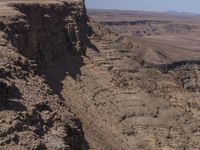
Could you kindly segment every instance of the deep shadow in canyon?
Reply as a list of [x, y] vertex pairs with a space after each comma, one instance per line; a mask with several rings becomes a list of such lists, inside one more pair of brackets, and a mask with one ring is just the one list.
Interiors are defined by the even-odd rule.
[[[90, 36], [95, 34], [92, 28], [88, 25], [89, 19], [87, 16], [82, 16], [82, 18], [78, 16], [74, 16], [71, 14], [70, 5], [65, 2], [66, 7], [55, 7], [55, 5], [51, 5], [45, 8], [37, 4], [32, 5], [30, 6], [21, 4], [21, 5], [14, 4], [14, 7], [24, 14], [24, 20], [16, 22], [9, 27], [5, 32], [11, 40], [13, 46], [17, 48], [18, 52], [30, 60], [33, 60], [38, 66], [38, 71], [45, 79], [47, 84], [50, 86], [54, 93], [58, 94], [60, 98], [64, 101], [64, 99], [61, 95], [61, 91], [63, 90], [63, 81], [67, 75], [76, 80], [81, 76], [81, 72], [80, 68], [85, 65], [83, 61], [83, 57], [87, 57], [86, 52], [87, 47], [92, 48], [94, 51], [99, 52], [98, 48], [90, 42]], [[78, 21], [76, 22], [71, 22], [71, 18]]]

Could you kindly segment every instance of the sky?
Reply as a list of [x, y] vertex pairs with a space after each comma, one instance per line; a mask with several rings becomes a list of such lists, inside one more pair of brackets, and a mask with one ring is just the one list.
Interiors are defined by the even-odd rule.
[[152, 11], [165, 12], [170, 10], [174, 11], [183, 12], [197, 13], [200, 14], [200, 0], [85, 0], [87, 8], [109, 9], [131, 10], [137, 10]]

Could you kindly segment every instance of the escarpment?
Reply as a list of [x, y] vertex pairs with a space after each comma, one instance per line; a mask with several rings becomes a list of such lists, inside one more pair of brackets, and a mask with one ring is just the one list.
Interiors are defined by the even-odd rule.
[[138, 37], [145, 37], [156, 35], [166, 34], [171, 33], [180, 33], [195, 32], [199, 32], [199, 26], [192, 25], [178, 24], [174, 24], [169, 21], [150, 20], [139, 20], [135, 21], [118, 21], [108, 22], [110, 21], [104, 22], [99, 22], [112, 30], [113, 30], [120, 34], [133, 36]]
[[88, 147], [82, 129], [81, 121], [71, 112], [69, 108], [58, 95], [55, 94], [43, 76], [39, 73], [39, 69], [47, 66], [50, 62], [65, 58], [70, 55], [80, 56], [85, 54], [87, 38], [86, 36], [87, 18], [85, 7], [83, 1], [67, 1], [63, 2], [59, 1], [48, 1], [44, 2], [36, 1], [0, 1], [0, 149], [42, 149], [40, 150], [49, 149], [55, 150], [66, 149], [72, 150], [85, 149]]
[[[180, 150], [200, 150], [200, 127], [200, 106], [199, 81], [200, 77], [199, 62], [188, 62], [166, 63], [171, 59], [165, 51], [161, 51], [160, 47], [156, 47], [160, 54], [156, 55], [150, 42], [144, 42], [134, 38], [121, 36], [88, 18], [83, 1], [64, 0], [66, 1], [52, 0], [43, 1], [35, 0], [26, 1], [16, 0], [10, 0], [5, 2], [0, 2], [0, 149], [20, 149], [84, 150], [90, 149], [99, 150], [133, 150], [161, 150], [165, 149]], [[150, 62], [162, 62], [160, 66], [153, 66]]]
[[9, 22], [5, 31], [8, 35], [8, 37], [11, 41], [14, 46], [18, 49], [19, 53], [30, 59], [35, 60], [38, 64], [43, 65], [48, 64], [50, 61], [65, 57], [70, 54], [86, 54], [86, 46], [87, 38], [86, 34], [87, 28], [87, 20], [88, 20], [85, 7], [82, 2], [72, 2], [70, 3], [66, 2], [61, 3], [56, 4], [52, 3], [47, 4], [43, 3], [14, 3], [8, 4], [14, 8], [21, 13], [19, 16], [15, 16], [11, 19], [15, 21]]

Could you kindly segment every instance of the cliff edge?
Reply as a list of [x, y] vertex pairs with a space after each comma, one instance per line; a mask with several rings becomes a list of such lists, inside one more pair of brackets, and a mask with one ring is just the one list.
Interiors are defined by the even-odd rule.
[[68, 55], [80, 55], [86, 53], [86, 37], [85, 30], [87, 19], [85, 7], [83, 1], [59, 1], [55, 0], [41, 1], [37, 0], [31, 1], [25, 1], [11, 0], [9, 1], [0, 1], [0, 149], [14, 149], [18, 150], [29, 149], [70, 149], [85, 149], [87, 145], [82, 129], [81, 121], [71, 112], [69, 108], [58, 95], [56, 95], [46, 82], [45, 77], [40, 74], [38, 69], [48, 65], [49, 62], [60, 59]]
[[109, 150], [135, 149], [140, 150], [200, 150], [200, 112], [200, 95], [199, 91], [200, 79], [200, 67], [199, 62], [180, 62], [158, 66], [154, 66], [143, 60], [139, 54], [147, 49], [141, 41], [119, 35], [99, 24], [89, 19], [86, 12], [84, 1], [33, 0], [33, 1], [11, 0], [7, 1], [0, 1], [0, 149], [46, 149], [59, 150], [63, 149], [76, 150], [82, 149]]

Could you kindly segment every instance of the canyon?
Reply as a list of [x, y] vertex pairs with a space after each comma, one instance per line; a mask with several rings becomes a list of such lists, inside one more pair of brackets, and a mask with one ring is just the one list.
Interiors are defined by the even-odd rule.
[[[96, 150], [170, 150], [200, 150], [200, 52], [198, 42], [199, 26], [198, 22], [189, 24], [190, 19], [194, 21], [196, 16], [184, 17], [188, 22], [181, 23], [182, 19], [162, 19], [155, 15], [134, 19], [134, 15], [126, 12], [124, 17], [116, 19], [113, 15], [124, 13], [112, 11], [102, 13], [96, 10], [86, 10], [84, 0], [10, 0], [6, 1], [0, 0], [0, 149], [64, 150], [85, 150], [89, 149]], [[194, 35], [188, 40], [195, 39], [191, 45], [183, 45], [190, 35]], [[114, 19], [106, 18], [110, 15]], [[179, 40], [173, 43], [174, 38]]]

